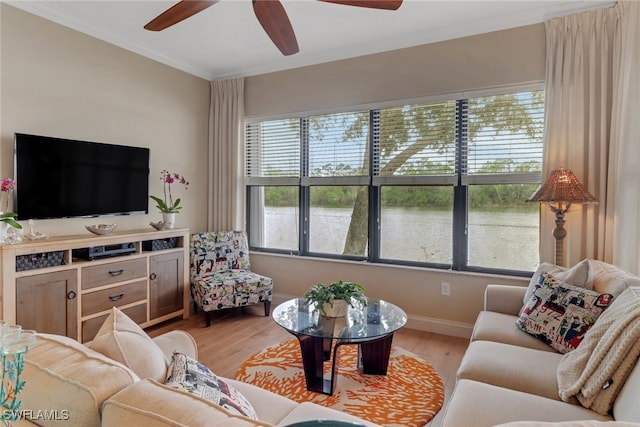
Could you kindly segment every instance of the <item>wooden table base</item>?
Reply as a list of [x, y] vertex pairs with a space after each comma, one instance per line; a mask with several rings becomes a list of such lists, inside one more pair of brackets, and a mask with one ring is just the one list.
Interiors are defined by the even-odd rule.
[[330, 359], [333, 339], [294, 334], [300, 342], [302, 358], [307, 388], [308, 390], [332, 396], [335, 388], [338, 365], [338, 348], [343, 345], [359, 345], [358, 360], [357, 368], [361, 370], [366, 374], [381, 375], [387, 375], [388, 365], [393, 337], [393, 333], [368, 341], [353, 342], [337, 339], [333, 348], [333, 356], [331, 360], [331, 369], [327, 380], [324, 376], [324, 362]]

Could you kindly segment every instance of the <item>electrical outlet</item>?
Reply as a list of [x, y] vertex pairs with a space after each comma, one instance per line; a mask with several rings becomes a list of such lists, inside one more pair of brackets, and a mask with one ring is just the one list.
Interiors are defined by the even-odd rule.
[[449, 296], [450, 294], [450, 283], [448, 282], [442, 282], [441, 285], [441, 294], [445, 296]]

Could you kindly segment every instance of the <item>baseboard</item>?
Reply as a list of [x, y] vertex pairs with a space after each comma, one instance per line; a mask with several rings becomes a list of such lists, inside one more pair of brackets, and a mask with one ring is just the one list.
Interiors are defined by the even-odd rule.
[[430, 332], [463, 338], [470, 338], [471, 336], [474, 325], [466, 323], [414, 315], [408, 315], [407, 328]]
[[[407, 328], [463, 338], [470, 338], [473, 328], [473, 324], [466, 323], [414, 315], [408, 315]], [[274, 307], [287, 300], [295, 298], [295, 296], [280, 294], [273, 294], [272, 299], [272, 304]]]

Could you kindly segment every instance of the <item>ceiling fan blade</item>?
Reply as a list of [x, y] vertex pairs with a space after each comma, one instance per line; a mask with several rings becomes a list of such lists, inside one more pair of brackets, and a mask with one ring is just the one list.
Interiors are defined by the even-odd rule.
[[192, 0], [181, 0], [181, 1], [165, 11], [144, 26], [145, 29], [152, 31], [161, 31], [194, 15], [218, 2], [220, 0], [210, 0], [206, 1]]
[[319, 0], [321, 1], [338, 4], [370, 8], [390, 10], [397, 10], [402, 4], [402, 0]]
[[253, 7], [255, 15], [265, 31], [279, 50], [286, 56], [299, 52], [297, 41], [293, 28], [284, 8], [279, 0], [253, 0]]

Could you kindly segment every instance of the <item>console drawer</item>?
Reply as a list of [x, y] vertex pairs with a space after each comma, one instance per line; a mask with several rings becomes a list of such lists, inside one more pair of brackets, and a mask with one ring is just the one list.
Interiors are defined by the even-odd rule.
[[145, 258], [141, 258], [124, 261], [120, 260], [116, 262], [87, 267], [82, 267], [81, 277], [82, 289], [84, 290], [115, 283], [140, 278], [146, 277], [147, 269], [147, 262]]
[[[105, 315], [83, 321], [82, 324], [82, 342], [85, 343], [94, 339], [95, 336], [108, 316], [106, 313]], [[121, 310], [124, 313], [138, 324], [146, 323], [147, 319], [147, 304], [145, 303], [134, 306]]]
[[85, 294], [82, 297], [82, 316], [86, 316], [92, 314], [107, 310], [111, 308], [129, 304], [139, 301], [146, 300], [147, 296], [147, 282], [144, 280], [128, 284]]

